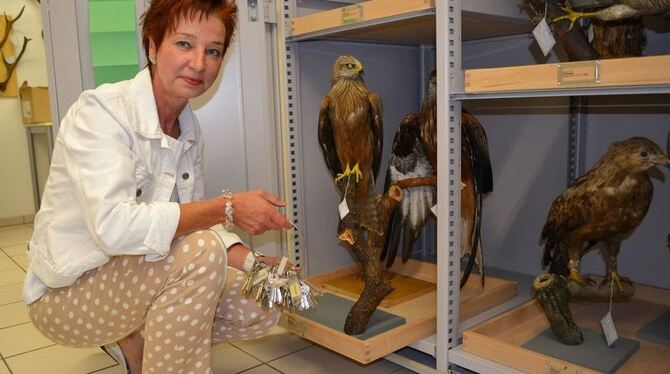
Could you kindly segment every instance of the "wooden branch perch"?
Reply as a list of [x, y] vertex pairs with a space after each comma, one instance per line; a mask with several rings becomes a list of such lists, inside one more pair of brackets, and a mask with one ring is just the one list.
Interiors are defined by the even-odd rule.
[[567, 345], [578, 345], [583, 343], [583, 335], [574, 321], [569, 305], [569, 301], [593, 301], [609, 302], [611, 292], [613, 301], [621, 301], [631, 299], [635, 291], [632, 283], [624, 280], [622, 284], [623, 289], [606, 285], [595, 286], [580, 284], [556, 274], [545, 273], [537, 276], [532, 284], [535, 292], [535, 298], [544, 311], [550, 323], [550, 327], [559, 341]]
[[357, 217], [353, 214], [348, 215], [342, 220], [339, 238], [347, 244], [361, 263], [364, 281], [364, 288], [359, 298], [350, 310], [345, 323], [344, 332], [350, 335], [355, 335], [363, 333], [369, 320], [377, 307], [386, 296], [393, 291], [393, 286], [383, 279], [383, 268], [380, 257], [385, 238], [387, 225], [391, 215], [403, 197], [403, 188], [430, 185], [434, 186], [438, 183], [436, 177], [429, 177], [425, 178], [414, 178], [403, 180], [391, 185], [385, 193], [377, 197], [377, 215], [379, 223], [383, 229], [380, 234], [372, 230], [368, 230], [357, 222]]

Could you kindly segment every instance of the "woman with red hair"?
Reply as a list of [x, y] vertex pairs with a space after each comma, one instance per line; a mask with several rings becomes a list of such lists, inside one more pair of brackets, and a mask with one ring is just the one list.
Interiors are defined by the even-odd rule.
[[[86, 90], [72, 106], [61, 123], [41, 207], [35, 218], [34, 232], [29, 244], [30, 263], [24, 284], [24, 296], [33, 323], [45, 335], [59, 344], [76, 347], [103, 346], [130, 372], [174, 372], [211, 373], [211, 344], [259, 337], [275, 326], [280, 313], [264, 310], [241, 294], [244, 275], [257, 259], [229, 229], [234, 225], [251, 234], [291, 227], [291, 223], [276, 208], [285, 204], [272, 194], [261, 190], [233, 194], [226, 189], [219, 197], [205, 200], [203, 178], [203, 137], [188, 101], [204, 93], [215, 81], [236, 25], [237, 7], [229, 0], [153, 0], [143, 18], [143, 44], [150, 64], [130, 80]], [[208, 228], [221, 223], [227, 230], [218, 232]], [[271, 265], [278, 260], [264, 256], [261, 260]]]

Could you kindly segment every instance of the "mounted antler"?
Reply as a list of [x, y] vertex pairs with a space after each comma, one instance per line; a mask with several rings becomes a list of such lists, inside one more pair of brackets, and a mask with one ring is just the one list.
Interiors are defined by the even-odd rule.
[[10, 31], [13, 25], [22, 15], [25, 9], [24, 5], [21, 10], [17, 16], [13, 19], [9, 20], [6, 14], [7, 13], [3, 13], [5, 21], [5, 31], [2, 38], [0, 42], [0, 54], [2, 57], [2, 61], [6, 69], [6, 76], [4, 80], [0, 84], [0, 91], [5, 91], [8, 83], [11, 78], [13, 72], [24, 53], [28, 43], [31, 39], [24, 37], [23, 45], [20, 52], [11, 64], [5, 58], [4, 54], [2, 54], [2, 49], [9, 38]]
[[28, 43], [31, 39], [24, 37], [23, 45], [20, 52], [16, 58], [13, 63], [9, 63], [2, 54], [2, 60], [6, 68], [6, 77], [4, 81], [0, 82], [0, 91], [5, 91], [8, 83], [16, 66], [23, 55], [26, 49]]

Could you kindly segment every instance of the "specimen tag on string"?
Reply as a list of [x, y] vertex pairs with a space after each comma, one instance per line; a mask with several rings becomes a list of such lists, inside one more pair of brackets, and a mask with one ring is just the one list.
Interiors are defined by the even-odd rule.
[[618, 338], [618, 335], [615, 328], [613, 320], [612, 321], [611, 311], [607, 311], [609, 312], [602, 318], [600, 322], [603, 329], [608, 346], [610, 348]]
[[349, 213], [349, 209], [346, 200], [346, 196], [339, 205], [338, 207], [340, 218], [343, 219]]
[[589, 42], [592, 42], [594, 38], [594, 30], [593, 23], [591, 23], [588, 28], [587, 31], [587, 37]]
[[544, 55], [547, 56], [554, 46], [556, 42], [545, 18], [543, 18], [533, 30], [532, 33], [536, 40]]
[[262, 268], [255, 274], [252, 283], [254, 285], [256, 285], [262, 281], [263, 281], [268, 278], [269, 274], [269, 272], [267, 268]]
[[436, 218], [437, 216], [437, 204], [436, 204], [432, 206], [430, 210], [431, 210], [431, 211], [435, 216]]
[[285, 256], [283, 256], [277, 268], [277, 269], [276, 273], [280, 275], [284, 274], [286, 267], [286, 266], [288, 262], [288, 258]]

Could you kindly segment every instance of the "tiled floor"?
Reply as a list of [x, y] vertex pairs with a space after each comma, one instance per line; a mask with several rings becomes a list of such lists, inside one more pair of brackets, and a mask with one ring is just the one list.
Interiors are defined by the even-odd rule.
[[[22, 300], [21, 285], [27, 264], [25, 241], [29, 239], [33, 228], [29, 225], [0, 227], [0, 374], [34, 374], [38, 373], [61, 374], [119, 374], [124, 373], [114, 360], [97, 348], [85, 349], [73, 349], [57, 345], [41, 335], [32, 325], [27, 315], [27, 309]], [[279, 373], [302, 374], [338, 373], [357, 374], [400, 374], [413, 372], [385, 360], [379, 360], [365, 367], [289, 333], [281, 327], [277, 327], [271, 334], [258, 340], [215, 346], [213, 352], [213, 371], [218, 374], [244, 373], [249, 374], [275, 374]]]

